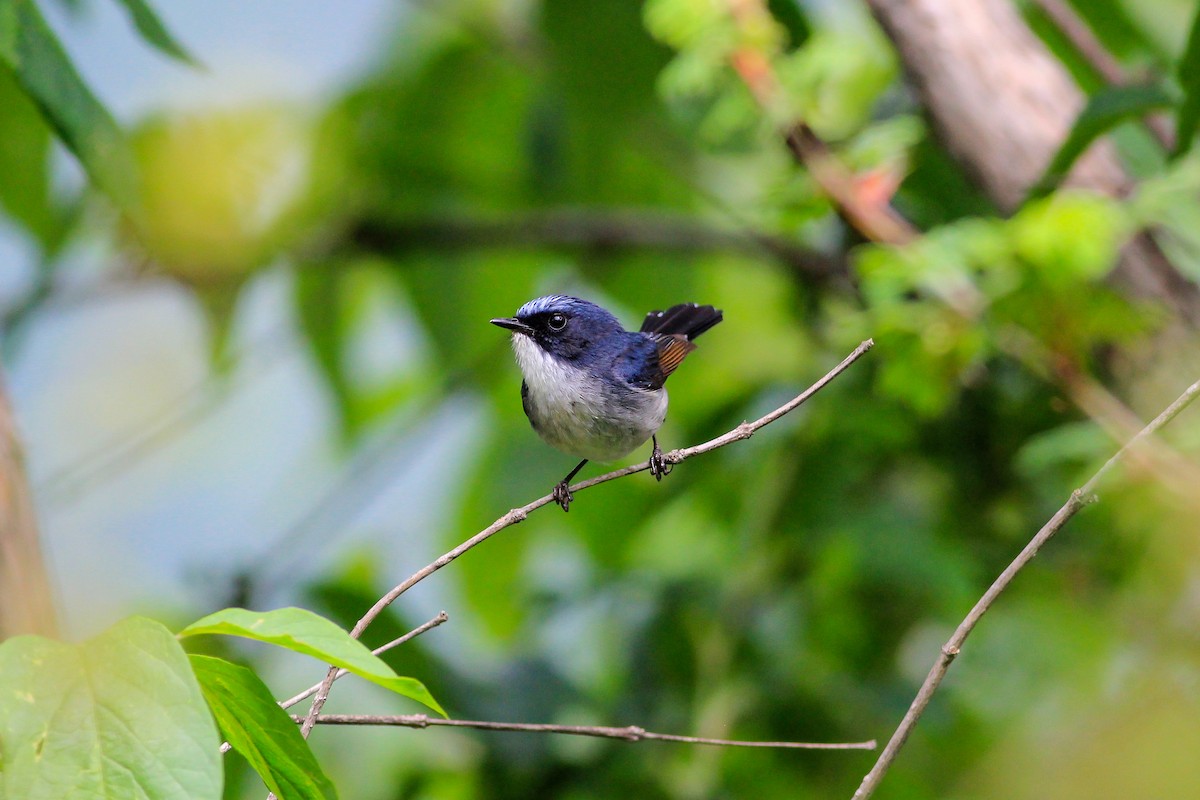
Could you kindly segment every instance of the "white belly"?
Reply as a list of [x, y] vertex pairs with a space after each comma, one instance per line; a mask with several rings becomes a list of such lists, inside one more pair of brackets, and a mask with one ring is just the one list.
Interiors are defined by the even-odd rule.
[[557, 361], [524, 335], [514, 335], [513, 346], [527, 386], [526, 410], [535, 429], [546, 442], [558, 449], [580, 458], [604, 462], [624, 457], [650, 438], [661, 426], [666, 416], [668, 397], [665, 389], [645, 390], [624, 386], [616, 390], [601, 380], [590, 379], [575, 368]]

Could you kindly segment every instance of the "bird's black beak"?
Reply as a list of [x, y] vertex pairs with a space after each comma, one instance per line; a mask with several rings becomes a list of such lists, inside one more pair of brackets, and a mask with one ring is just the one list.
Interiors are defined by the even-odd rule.
[[532, 336], [534, 332], [532, 328], [519, 320], [515, 318], [496, 318], [490, 320], [491, 324], [519, 333]]

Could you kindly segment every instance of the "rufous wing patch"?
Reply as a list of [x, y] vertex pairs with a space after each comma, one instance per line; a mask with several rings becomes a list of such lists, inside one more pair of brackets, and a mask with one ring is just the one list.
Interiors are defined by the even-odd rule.
[[659, 366], [664, 377], [668, 376], [676, 369], [686, 356], [697, 347], [684, 336], [679, 334], [659, 337], [656, 342], [659, 360]]

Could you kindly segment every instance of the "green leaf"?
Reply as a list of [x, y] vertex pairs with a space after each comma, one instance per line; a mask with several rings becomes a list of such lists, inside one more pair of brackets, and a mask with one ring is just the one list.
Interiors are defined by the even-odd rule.
[[1122, 206], [1109, 198], [1076, 191], [1063, 191], [1052, 197], [1032, 203], [1023, 209], [1008, 223], [1008, 232], [1014, 252], [1034, 268], [1040, 285], [1070, 292], [1079, 290], [1078, 282], [1099, 279], [1111, 269], [1123, 238], [1128, 234], [1131, 224]]
[[136, 616], [77, 646], [34, 636], [18, 636], [0, 644], [0, 675], [5, 676], [0, 694], [0, 742], [3, 746], [0, 774], [0, 797], [24, 800], [55, 800], [59, 798], [171, 800], [218, 800], [222, 795], [222, 767], [218, 750], [220, 739], [184, 651], [164, 625]]
[[268, 688], [252, 670], [215, 657], [193, 654], [188, 657], [204, 695], [224, 737], [237, 752], [243, 756], [280, 800], [318, 800], [337, 797], [336, 789], [321, 768], [295, 722], [275, 700]]
[[0, 151], [0, 175], [4, 175], [4, 180], [0, 180], [0, 205], [15, 219], [24, 225], [44, 248], [55, 238], [57, 216], [49, 196], [49, 174], [50, 132], [37, 110], [7, 70], [0, 70], [0, 114], [0, 142], [5, 142]]
[[145, 41], [167, 55], [190, 65], [199, 66], [199, 62], [184, 48], [166, 28], [159, 17], [144, 0], [117, 0], [129, 13], [137, 30]]
[[1187, 44], [1177, 68], [1177, 75], [1184, 92], [1184, 98], [1177, 111], [1175, 158], [1184, 155], [1191, 149], [1197, 128], [1200, 123], [1200, 8], [1198, 8], [1192, 24]]
[[1163, 86], [1151, 85], [1147, 86], [1115, 86], [1100, 91], [1090, 97], [1087, 104], [1077, 117], [1071, 130], [1039, 180], [1030, 191], [1029, 199], [1041, 198], [1053, 191], [1066, 176], [1075, 162], [1095, 140], [1121, 123], [1173, 105], [1176, 100]]
[[51, 199], [49, 170], [51, 137], [49, 129], [36, 108], [6, 69], [0, 68], [0, 142], [5, 143], [0, 149], [0, 206], [25, 227], [46, 251], [52, 251], [60, 239], [64, 227], [60, 214]]
[[137, 179], [132, 155], [122, 132], [107, 110], [95, 97], [79, 75], [55, 35], [31, 0], [0, 0], [0, 68], [11, 70], [21, 87], [36, 104], [67, 147], [79, 160], [93, 182], [122, 210], [131, 213], [135, 210]]
[[429, 693], [422, 683], [412, 678], [398, 676], [380, 659], [361, 643], [331, 621], [304, 609], [285, 608], [267, 612], [255, 612], [238, 608], [229, 608], [204, 617], [179, 632], [180, 637], [208, 634], [223, 634], [243, 637], [272, 644], [315, 657], [329, 664], [335, 665], [397, 693], [415, 700], [445, 716], [445, 712]]

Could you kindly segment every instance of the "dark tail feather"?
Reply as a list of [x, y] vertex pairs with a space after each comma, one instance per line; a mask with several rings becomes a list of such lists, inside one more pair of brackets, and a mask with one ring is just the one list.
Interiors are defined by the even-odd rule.
[[665, 311], [652, 311], [646, 317], [641, 328], [641, 332], [665, 335], [682, 335], [691, 341], [723, 320], [722, 312], [710, 305], [699, 305], [692, 302], [673, 306]]

